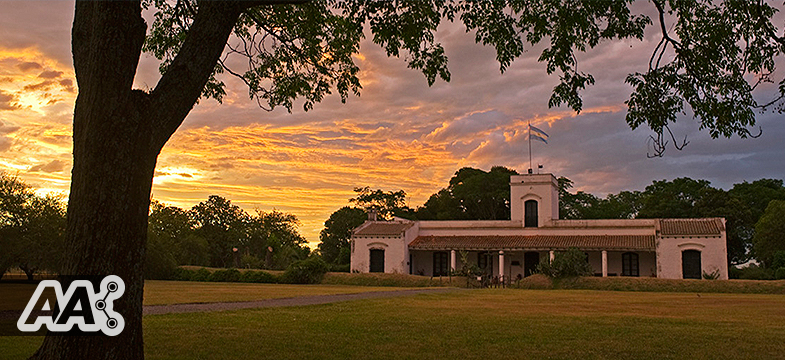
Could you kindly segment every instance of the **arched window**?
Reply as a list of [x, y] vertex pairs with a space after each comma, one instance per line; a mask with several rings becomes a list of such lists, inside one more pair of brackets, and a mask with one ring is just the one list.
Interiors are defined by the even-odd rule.
[[622, 254], [622, 276], [630, 276], [639, 277], [639, 254], [631, 252], [627, 252]]
[[701, 259], [701, 252], [697, 250], [684, 250], [682, 253], [682, 261], [683, 279], [701, 279], [702, 272]]
[[538, 227], [538, 204], [536, 200], [527, 200], [524, 204], [525, 211], [524, 220], [524, 227]]

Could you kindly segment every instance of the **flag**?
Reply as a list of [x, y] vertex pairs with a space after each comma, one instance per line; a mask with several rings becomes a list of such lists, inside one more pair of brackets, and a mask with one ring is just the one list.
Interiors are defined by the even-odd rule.
[[549, 135], [542, 130], [534, 126], [530, 125], [529, 126], [529, 137], [530, 141], [532, 139], [541, 141], [547, 144], [547, 140], [549, 136]]

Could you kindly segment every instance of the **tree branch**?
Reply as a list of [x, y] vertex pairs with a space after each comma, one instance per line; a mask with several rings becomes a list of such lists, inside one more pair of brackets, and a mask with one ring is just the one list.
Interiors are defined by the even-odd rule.
[[250, 7], [266, 5], [304, 3], [304, 0], [259, 0], [257, 1], [238, 1], [228, 2], [200, 1], [194, 21], [180, 50], [151, 94], [152, 100], [151, 107], [155, 112], [152, 116], [156, 128], [153, 141], [154, 150], [160, 150], [180, 125], [201, 95], [203, 89], [221, 56], [231, 33], [241, 13]]

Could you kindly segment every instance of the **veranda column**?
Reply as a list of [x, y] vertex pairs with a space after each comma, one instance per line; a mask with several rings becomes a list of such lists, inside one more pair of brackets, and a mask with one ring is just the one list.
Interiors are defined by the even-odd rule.
[[504, 251], [499, 251], [499, 277], [500, 281], [503, 281], [504, 277], [504, 265], [505, 267], [504, 260]]
[[554, 262], [553, 261], [555, 257], [555, 252], [552, 250], [549, 251], [549, 256], [550, 262]]
[[607, 277], [608, 275], [607, 252], [608, 251], [604, 250], [602, 252], [602, 275], [603, 277]]
[[454, 271], [455, 271], [457, 267], [456, 252], [455, 250], [451, 250], [451, 257], [450, 261], [451, 270]]

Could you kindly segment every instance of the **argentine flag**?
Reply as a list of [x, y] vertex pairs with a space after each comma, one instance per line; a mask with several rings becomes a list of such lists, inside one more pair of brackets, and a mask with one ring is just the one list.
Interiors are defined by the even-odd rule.
[[541, 141], [547, 144], [547, 140], [549, 136], [547, 133], [540, 129], [534, 126], [530, 125], [529, 126], [529, 140], [533, 140], [532, 139]]

